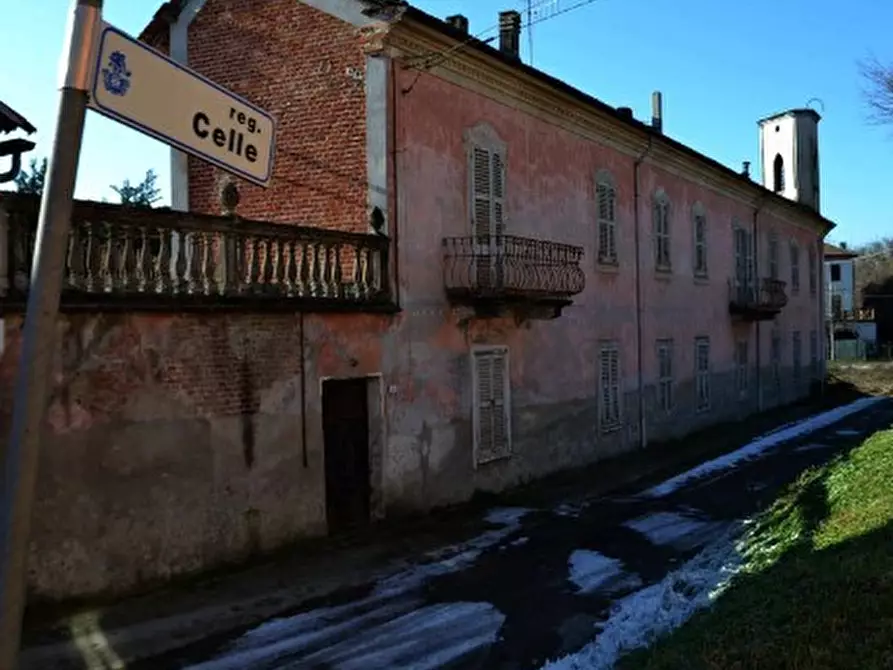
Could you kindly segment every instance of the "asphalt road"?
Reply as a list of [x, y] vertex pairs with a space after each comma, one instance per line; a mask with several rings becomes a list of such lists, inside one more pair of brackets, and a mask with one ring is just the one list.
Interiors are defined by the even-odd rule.
[[210, 640], [149, 665], [153, 668], [288, 670], [292, 669], [349, 670], [388, 668], [526, 669], [542, 667], [547, 661], [577, 651], [596, 638], [599, 624], [607, 619], [614, 604], [659, 582], [712, 543], [725, 542], [744, 520], [769, 504], [783, 487], [805, 469], [857, 446], [866, 435], [893, 424], [893, 403], [885, 402], [839, 423], [768, 450], [762, 456], [686, 484], [668, 494], [606, 497], [544, 510], [496, 509], [488, 515], [493, 529], [469, 542], [424, 556], [383, 580], [344, 592], [225, 640]]

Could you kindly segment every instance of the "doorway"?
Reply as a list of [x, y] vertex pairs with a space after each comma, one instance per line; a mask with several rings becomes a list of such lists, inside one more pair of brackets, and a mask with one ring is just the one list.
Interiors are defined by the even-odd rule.
[[366, 378], [339, 379], [323, 381], [322, 394], [326, 498], [326, 511], [329, 534], [338, 533], [367, 524], [370, 519], [371, 475], [369, 445], [369, 413], [368, 382]]

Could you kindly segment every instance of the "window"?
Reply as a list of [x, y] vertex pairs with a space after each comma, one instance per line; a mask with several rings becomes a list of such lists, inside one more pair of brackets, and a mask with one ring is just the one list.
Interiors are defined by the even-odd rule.
[[698, 411], [705, 411], [710, 409], [710, 347], [709, 338], [705, 337], [698, 337], [695, 341], [695, 367], [696, 389], [696, 406]]
[[796, 244], [792, 242], [790, 245], [790, 258], [791, 280], [791, 288], [793, 293], [797, 293], [799, 291], [800, 283], [799, 249]]
[[777, 391], [781, 386], [781, 336], [778, 331], [774, 331], [771, 336], [770, 362], [772, 373], [772, 381]]
[[733, 232], [735, 263], [735, 282], [738, 292], [739, 300], [747, 301], [754, 297], [755, 284], [753, 274], [754, 267], [753, 254], [753, 237], [749, 231], [737, 224], [733, 224]]
[[842, 295], [838, 292], [834, 292], [831, 297], [831, 313], [832, 319], [838, 321], [843, 319], [843, 304]]
[[794, 381], [799, 381], [801, 377], [802, 359], [802, 349], [801, 335], [800, 331], [792, 331], [792, 343], [793, 375]]
[[504, 235], [504, 203], [505, 165], [503, 156], [500, 152], [479, 146], [474, 146], [472, 150], [471, 177], [471, 186], [473, 195], [472, 214], [473, 235], [480, 238]]
[[747, 339], [736, 341], [735, 355], [736, 377], [736, 386], [740, 395], [747, 394], [749, 383], [749, 366], [748, 362], [749, 354], [749, 344]]
[[596, 186], [596, 193], [598, 216], [598, 263], [617, 265], [616, 220], [616, 191], [608, 175], [603, 175], [598, 178]]
[[839, 263], [834, 263], [830, 265], [830, 280], [833, 282], [837, 282], [841, 281], [841, 267]]
[[810, 246], [808, 254], [809, 287], [810, 294], [815, 295], [817, 291], [817, 257], [815, 247]]
[[810, 340], [809, 344], [810, 354], [810, 373], [813, 378], [818, 378], [819, 376], [818, 338], [818, 334], [816, 330], [812, 330], [810, 333]]
[[768, 255], [769, 277], [773, 280], [778, 280], [779, 276], [778, 238], [775, 232], [769, 234], [768, 249]]
[[694, 275], [698, 277], [706, 277], [708, 273], [707, 246], [707, 230], [706, 217], [703, 212], [697, 209], [693, 215], [694, 241], [694, 256], [693, 260], [694, 268]]
[[669, 202], [664, 194], [660, 192], [655, 196], [653, 207], [654, 246], [655, 254], [655, 269], [662, 271], [671, 271], [670, 232], [670, 209]]
[[475, 464], [479, 465], [511, 456], [510, 403], [510, 385], [508, 363], [508, 349], [504, 347], [488, 347], [474, 350], [472, 355], [473, 361], [473, 419]]
[[773, 188], [774, 192], [779, 193], [783, 192], [785, 189], [785, 172], [784, 161], [780, 154], [777, 154], [773, 163]]
[[661, 411], [666, 412], [672, 411], [673, 407], [673, 341], [670, 339], [657, 340], [658, 382], [658, 405]]
[[603, 432], [615, 430], [621, 428], [621, 396], [619, 354], [619, 346], [614, 342], [608, 342], [601, 345], [599, 361], [600, 397], [599, 417], [600, 427]]

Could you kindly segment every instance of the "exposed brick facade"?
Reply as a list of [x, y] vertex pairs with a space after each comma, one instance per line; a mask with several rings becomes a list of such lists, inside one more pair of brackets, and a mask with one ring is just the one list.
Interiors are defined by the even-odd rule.
[[[269, 112], [279, 123], [273, 182], [267, 190], [240, 180], [240, 215], [250, 218], [361, 232], [368, 230], [365, 134], [365, 59], [361, 36], [355, 27], [295, 0], [209, 0], [189, 28], [188, 55], [189, 66]], [[189, 160], [189, 201], [191, 211], [220, 214], [219, 191], [228, 174], [191, 156]], [[164, 37], [157, 46], [165, 48]]]

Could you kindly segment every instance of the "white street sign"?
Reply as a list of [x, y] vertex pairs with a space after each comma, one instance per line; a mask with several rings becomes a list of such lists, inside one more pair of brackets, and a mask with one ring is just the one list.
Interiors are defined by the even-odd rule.
[[99, 40], [89, 104], [91, 109], [257, 184], [267, 187], [272, 175], [275, 145], [275, 121], [270, 115], [247, 101], [108, 24], [103, 24]]

